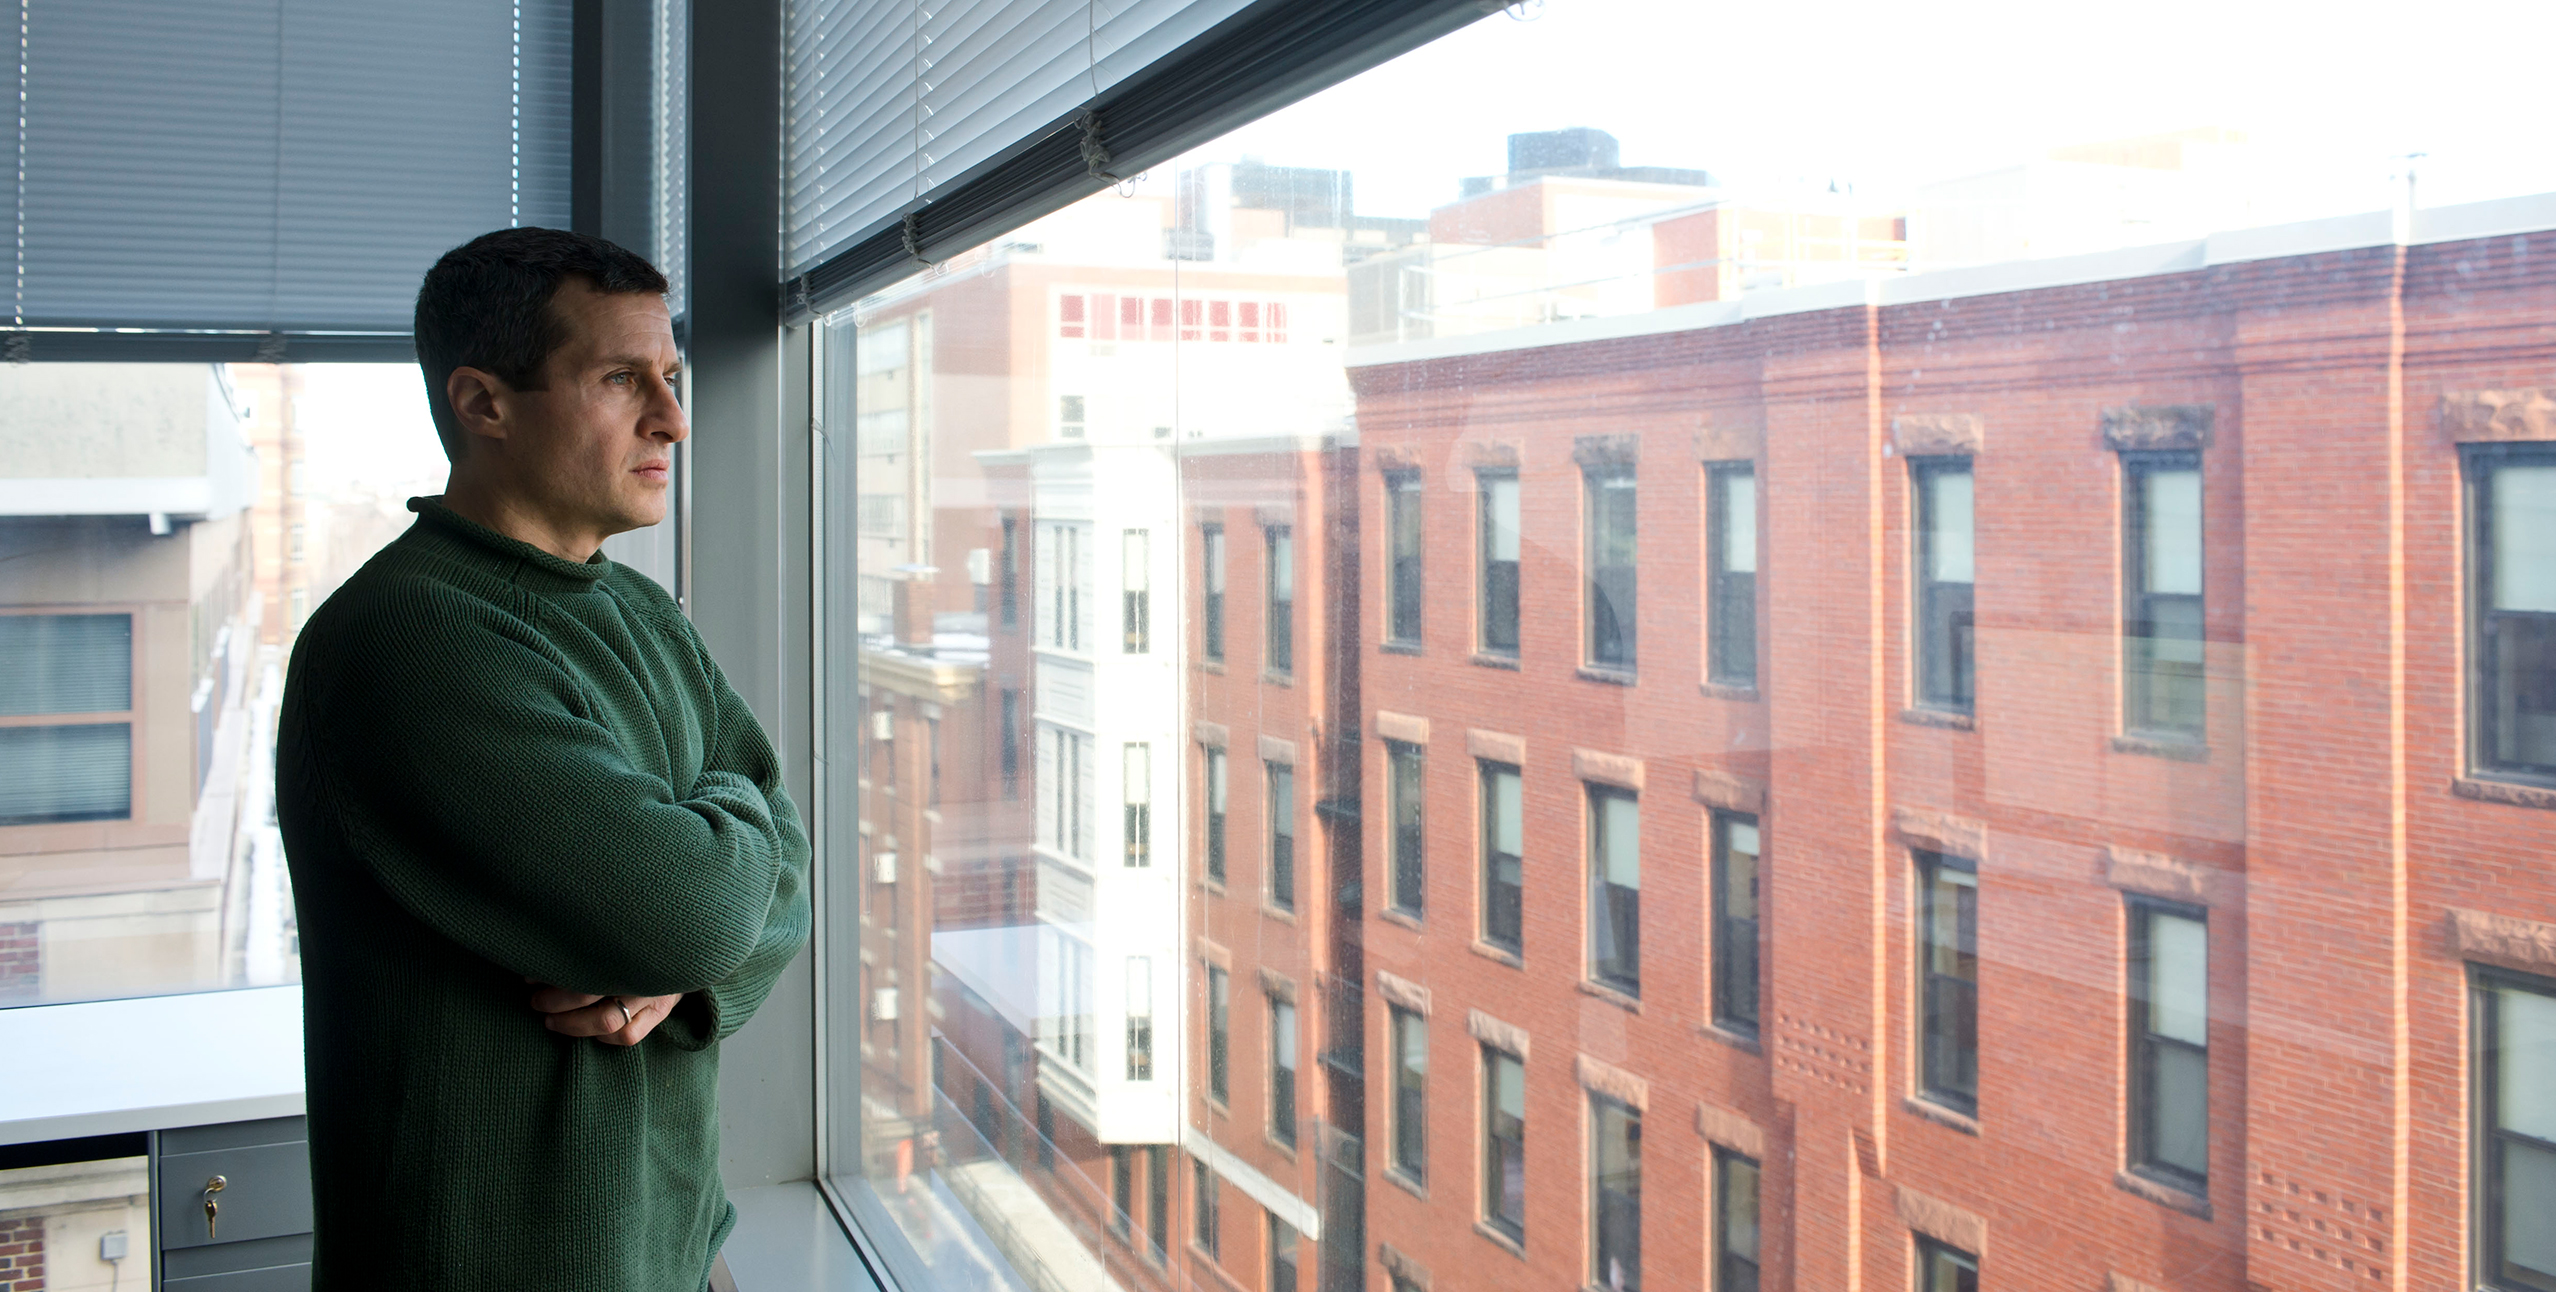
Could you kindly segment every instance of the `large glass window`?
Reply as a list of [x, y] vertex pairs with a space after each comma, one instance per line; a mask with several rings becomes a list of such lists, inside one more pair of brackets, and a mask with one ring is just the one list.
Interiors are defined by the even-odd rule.
[[0, 615], [0, 655], [19, 669], [19, 683], [0, 693], [0, 722], [17, 721], [0, 727], [0, 827], [129, 818], [132, 810], [133, 615], [129, 614], [17, 614]]
[[2556, 779], [2556, 447], [2493, 445], [2469, 450], [2471, 534], [2469, 544], [2474, 665], [2471, 704], [2475, 767], [2485, 773]]
[[2209, 937], [2202, 911], [2140, 900], [2129, 905], [2133, 1067], [2131, 1074], [2134, 1168], [2201, 1195], [2207, 1193], [2209, 1134]]
[[1524, 1146], [1525, 1100], [1524, 1061], [1507, 1051], [1486, 1045], [1482, 1050], [1483, 1092], [1482, 1103], [1484, 1168], [1481, 1219], [1513, 1240], [1525, 1237], [1527, 1185]]
[[1636, 525], [1637, 484], [1630, 465], [1591, 469], [1585, 476], [1586, 506], [1587, 662], [1609, 669], [1630, 670], [1635, 664], [1638, 611], [1638, 547]]
[[1760, 856], [1758, 820], [1753, 815], [1715, 811], [1711, 819], [1712, 869], [1712, 995], [1714, 1024], [1742, 1035], [1755, 1036], [1759, 1022], [1759, 920]]
[[1920, 1089], [1927, 1098], [1963, 1114], [1976, 1113], [1978, 1093], [1977, 999], [1978, 995], [1978, 879], [1968, 859], [1928, 852], [1917, 853], [1919, 905], [1918, 913], [1919, 1009], [1921, 1042]]
[[1523, 951], [1523, 799], [1521, 774], [1515, 766], [1486, 762], [1479, 765], [1482, 910], [1481, 935], [1483, 942], [1514, 954]]
[[2202, 476], [2197, 452], [2126, 453], [2123, 458], [2125, 499], [2124, 584], [2129, 594], [2124, 623], [2125, 723], [2132, 731], [2198, 738], [2203, 734], [2205, 712]]
[[2477, 1016], [2476, 1070], [2481, 1079], [2476, 1165], [2485, 1233], [2479, 1274], [2486, 1287], [2515, 1290], [2556, 1289], [2556, 1230], [2546, 1220], [2556, 1214], [2556, 980], [2480, 970], [2475, 991]]
[[1592, 1285], [1616, 1292], [1637, 1292], [1641, 1285], [1642, 1253], [1642, 1112], [1611, 1098], [1592, 1094], [1588, 1103], [1591, 1133]]
[[1706, 470], [1707, 542], [1707, 681], [1719, 685], [1753, 689], [1757, 682], [1757, 558], [1756, 477], [1752, 463], [1715, 464]]
[[1973, 705], [1975, 678], [1973, 475], [1969, 458], [1912, 458], [1911, 477], [1915, 494], [1916, 647], [1917, 697], [1922, 706], [1967, 712]]
[[1390, 909], [1416, 919], [1425, 911], [1425, 889], [1423, 809], [1425, 752], [1421, 746], [1397, 742], [1387, 742], [1389, 807], [1392, 825]]
[[1482, 472], [1478, 479], [1478, 647], [1485, 655], [1512, 656], [1518, 654], [1521, 591], [1519, 481], [1515, 472]]
[[1601, 786], [1590, 786], [1587, 795], [1589, 827], [1589, 974], [1593, 981], [1636, 996], [1640, 995], [1641, 904], [1641, 867], [1638, 799], [1629, 792]]

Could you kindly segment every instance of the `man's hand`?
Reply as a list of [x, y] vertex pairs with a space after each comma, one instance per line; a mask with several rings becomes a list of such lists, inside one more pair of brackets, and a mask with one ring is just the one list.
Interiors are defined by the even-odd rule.
[[625, 1047], [636, 1045], [670, 1014], [682, 997], [678, 995], [648, 997], [628, 996], [603, 996], [581, 993], [527, 979], [534, 988], [530, 1001], [532, 1008], [545, 1016], [544, 1025], [553, 1032], [575, 1037], [590, 1037], [610, 1045]]

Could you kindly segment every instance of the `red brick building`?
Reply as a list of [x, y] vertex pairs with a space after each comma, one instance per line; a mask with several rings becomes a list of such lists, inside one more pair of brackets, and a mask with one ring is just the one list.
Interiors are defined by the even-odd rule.
[[[2485, 1017], [2556, 977], [2556, 790], [2499, 731], [2541, 722], [2556, 660], [2479, 662], [2502, 603], [2479, 553], [2532, 554], [2518, 509], [2489, 534], [2490, 475], [2556, 434], [2556, 211], [2507, 203], [2430, 213], [2401, 244], [2380, 217], [2018, 266], [1831, 287], [1354, 353], [1365, 542], [1358, 576], [1367, 872], [1368, 1248], [1399, 1287], [2216, 1288], [2469, 1287], [2526, 1242], [2525, 1190], [2483, 1191], [2522, 1090], [2492, 1088]], [[2493, 1070], [2556, 1090], [2545, 1054]]]

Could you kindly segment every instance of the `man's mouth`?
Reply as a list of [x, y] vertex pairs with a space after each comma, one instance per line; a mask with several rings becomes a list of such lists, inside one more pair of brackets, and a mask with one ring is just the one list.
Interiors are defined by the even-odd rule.
[[670, 472], [670, 464], [666, 462], [654, 462], [641, 465], [635, 469], [635, 473], [652, 482], [663, 482], [668, 479]]

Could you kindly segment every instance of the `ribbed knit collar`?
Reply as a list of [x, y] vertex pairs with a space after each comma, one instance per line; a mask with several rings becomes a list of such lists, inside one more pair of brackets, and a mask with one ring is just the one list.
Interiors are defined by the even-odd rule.
[[494, 531], [453, 511], [436, 496], [410, 497], [406, 506], [442, 536], [456, 541], [475, 555], [492, 558], [500, 565], [512, 564], [514, 582], [527, 587], [567, 592], [586, 591], [596, 584], [612, 569], [612, 562], [600, 551], [584, 563], [570, 561], [536, 546]]

